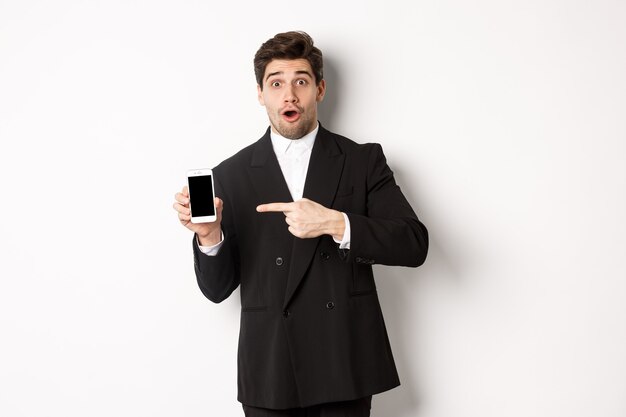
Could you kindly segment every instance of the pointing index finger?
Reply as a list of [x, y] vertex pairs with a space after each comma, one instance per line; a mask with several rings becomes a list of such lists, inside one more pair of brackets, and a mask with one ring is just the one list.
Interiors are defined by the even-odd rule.
[[276, 203], [272, 203], [262, 204], [256, 207], [257, 212], [286, 212], [291, 210], [292, 203], [282, 203], [278, 202]]

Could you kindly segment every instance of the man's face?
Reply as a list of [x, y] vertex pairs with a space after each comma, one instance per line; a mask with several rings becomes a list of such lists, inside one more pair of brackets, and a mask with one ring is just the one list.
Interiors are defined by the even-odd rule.
[[305, 59], [297, 59], [293, 60], [273, 60], [266, 66], [263, 82], [263, 89], [258, 85], [258, 98], [261, 105], [265, 106], [270, 120], [272, 130], [289, 139], [298, 139], [309, 133], [316, 127], [317, 119], [317, 103], [322, 101], [325, 93], [325, 83], [323, 79], [317, 86], [310, 63]]

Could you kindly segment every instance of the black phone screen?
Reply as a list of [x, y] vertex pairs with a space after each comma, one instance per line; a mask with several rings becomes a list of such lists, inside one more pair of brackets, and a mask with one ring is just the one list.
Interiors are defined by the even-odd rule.
[[190, 204], [192, 215], [192, 217], [198, 217], [211, 216], [215, 215], [214, 204], [214, 196], [212, 186], [212, 179], [211, 175], [204, 175], [200, 176], [192, 176], [188, 177], [189, 190], [190, 196]]

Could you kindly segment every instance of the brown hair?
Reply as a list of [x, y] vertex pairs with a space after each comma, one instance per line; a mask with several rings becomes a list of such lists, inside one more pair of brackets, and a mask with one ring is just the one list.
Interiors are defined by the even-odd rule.
[[323, 78], [323, 61], [322, 52], [313, 44], [313, 40], [307, 33], [300, 31], [291, 31], [278, 34], [261, 45], [254, 58], [254, 69], [257, 82], [261, 89], [263, 89], [263, 77], [267, 66], [273, 59], [306, 59], [310, 64], [314, 75], [317, 86]]

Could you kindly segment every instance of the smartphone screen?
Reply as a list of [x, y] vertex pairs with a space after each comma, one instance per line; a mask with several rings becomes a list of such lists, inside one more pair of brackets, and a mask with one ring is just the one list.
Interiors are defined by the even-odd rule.
[[190, 205], [192, 217], [200, 217], [213, 216], [215, 215], [213, 190], [212, 183], [212, 176], [210, 175], [190, 176], [189, 175], [188, 180], [190, 199]]

